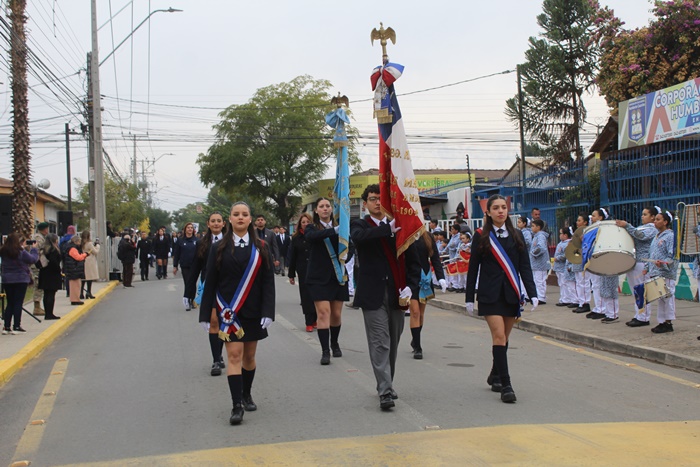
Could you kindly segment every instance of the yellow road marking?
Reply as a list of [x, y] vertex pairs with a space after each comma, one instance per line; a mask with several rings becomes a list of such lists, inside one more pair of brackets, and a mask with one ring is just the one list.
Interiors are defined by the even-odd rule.
[[625, 362], [605, 355], [601, 355], [581, 348], [568, 345], [539, 336], [535, 336], [534, 339], [547, 344], [555, 346], [604, 361], [620, 366], [622, 366], [680, 384], [698, 389], [700, 389], [700, 384], [680, 378], [665, 374], [657, 371], [642, 367], [636, 364]]
[[[600, 423], [584, 424], [517, 425], [415, 432], [352, 438], [312, 440], [274, 444], [245, 446], [80, 464], [101, 467], [142, 465], [155, 466], [179, 466], [222, 465], [250, 466], [271, 465], [279, 466], [348, 465], [374, 466], [493, 465], [604, 465], [627, 466], [648, 465], [663, 466], [696, 465], [700, 454], [700, 421], [681, 422]], [[238, 427], [221, 427], [230, 430], [233, 437]], [[630, 449], [630, 440], [634, 440], [634, 447]]]
[[49, 377], [38, 401], [22, 436], [20, 439], [13, 457], [14, 462], [32, 462], [26, 459], [34, 458], [42, 441], [47, 422], [52, 412], [56, 399], [56, 395], [62, 384], [68, 364], [68, 359], [60, 358], [54, 365]]

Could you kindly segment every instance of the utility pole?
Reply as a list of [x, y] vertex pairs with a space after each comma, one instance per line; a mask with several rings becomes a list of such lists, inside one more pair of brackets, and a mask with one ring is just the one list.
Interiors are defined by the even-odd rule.
[[70, 141], [69, 137], [70, 133], [69, 123], [65, 123], [65, 130], [66, 152], [66, 161], [67, 183], [67, 210], [72, 212], [72, 204], [71, 171], [70, 148]]
[[[97, 0], [91, 0], [92, 51], [89, 56], [90, 60], [89, 72], [90, 82], [88, 99], [92, 109], [90, 140], [90, 171], [88, 177], [91, 190], [91, 203], [90, 226], [96, 237], [106, 242], [106, 212], [102, 130], [100, 84], [98, 51]], [[109, 279], [109, 261], [108, 248], [103, 248], [97, 256], [99, 277], [105, 280]]]
[[518, 104], [519, 120], [520, 144], [521, 155], [520, 160], [521, 190], [522, 204], [521, 208], [525, 209], [526, 204], [525, 200], [526, 186], [526, 175], [525, 152], [526, 149], [525, 144], [523, 109], [523, 97], [521, 77], [521, 65], [517, 65]]
[[133, 139], [133, 149], [132, 170], [132, 174], [133, 182], [136, 187], [138, 187], [138, 180], [137, 163], [136, 140], [136, 135], [132, 135]]

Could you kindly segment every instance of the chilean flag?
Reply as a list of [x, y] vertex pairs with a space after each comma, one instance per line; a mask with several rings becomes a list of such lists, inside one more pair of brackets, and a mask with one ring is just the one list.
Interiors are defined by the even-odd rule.
[[419, 198], [417, 182], [413, 171], [410, 153], [408, 149], [402, 117], [394, 89], [394, 83], [402, 74], [404, 66], [390, 62], [374, 69], [371, 78], [372, 87], [375, 92], [374, 103], [374, 114], [378, 121], [379, 137], [379, 178], [381, 205], [384, 212], [388, 217], [396, 220], [396, 226], [402, 228], [396, 234], [397, 257], [401, 255], [425, 229], [423, 214]]

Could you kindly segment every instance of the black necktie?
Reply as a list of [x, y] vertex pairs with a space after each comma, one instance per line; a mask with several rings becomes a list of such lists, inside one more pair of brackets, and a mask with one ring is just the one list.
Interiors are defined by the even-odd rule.
[[381, 222], [380, 220], [380, 225], [385, 225], [386, 223], [383, 219]]
[[213, 243], [219, 242], [217, 241], [219, 240], [218, 236], [214, 236], [212, 240]]
[[246, 246], [246, 242], [242, 239], [239, 240], [239, 245], [240, 247], [244, 247]]
[[497, 230], [497, 234], [499, 238], [502, 238], [502, 235], [504, 231], [504, 229], [500, 228], [498, 229]]

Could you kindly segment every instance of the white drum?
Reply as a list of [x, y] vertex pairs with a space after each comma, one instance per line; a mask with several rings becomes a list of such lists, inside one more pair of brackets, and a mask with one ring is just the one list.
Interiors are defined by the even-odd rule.
[[656, 277], [645, 281], [644, 286], [644, 294], [646, 303], [652, 302], [662, 298], [667, 298], [671, 296], [670, 292], [663, 277]]
[[634, 268], [636, 264], [634, 241], [630, 234], [624, 228], [618, 227], [614, 221], [602, 221], [584, 229], [584, 236], [597, 227], [598, 231], [597, 237], [593, 245], [587, 270], [598, 275], [618, 275], [626, 272]]

